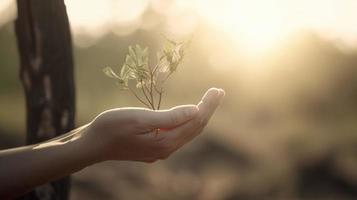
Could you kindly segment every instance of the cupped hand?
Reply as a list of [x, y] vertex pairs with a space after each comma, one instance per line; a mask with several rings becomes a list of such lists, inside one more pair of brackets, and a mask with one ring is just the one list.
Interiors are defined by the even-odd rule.
[[106, 111], [97, 116], [87, 127], [83, 137], [86, 145], [93, 150], [92, 153], [97, 157], [96, 161], [113, 160], [125, 160], [151, 162], [161, 159], [165, 159], [179, 148], [191, 140], [200, 133], [208, 122], [224, 95], [224, 91], [221, 89], [212, 88], [207, 91], [198, 105], [184, 105], [175, 107], [168, 110], [153, 111], [145, 108], [119, 108]]

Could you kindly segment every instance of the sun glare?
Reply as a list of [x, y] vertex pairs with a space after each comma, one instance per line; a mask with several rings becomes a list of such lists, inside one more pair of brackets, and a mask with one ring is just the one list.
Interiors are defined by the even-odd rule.
[[217, 1], [210, 1], [200, 0], [197, 7], [201, 17], [205, 19], [208, 22], [228, 33], [236, 43], [248, 53], [254, 55], [262, 53], [271, 48], [278, 43], [291, 32], [295, 28], [287, 22], [278, 6], [267, 1], [259, 1], [259, 4], [255, 1], [232, 0], [224, 1], [224, 3]]
[[255, 55], [263, 52], [277, 45], [284, 39], [293, 32], [300, 30], [311, 30], [315, 31], [323, 37], [336, 41], [340, 41], [351, 46], [357, 46], [357, 24], [356, 17], [357, 1], [353, 0], [317, 0], [313, 1], [307, 0], [296, 0], [292, 1], [280, 0], [269, 0], [264, 1], [258, 0], [198, 0], [196, 6], [197, 11], [202, 18], [206, 21], [226, 32], [236, 41], [238, 45], [244, 48], [246, 52]]
[[[275, 47], [291, 33], [299, 29], [312, 30], [333, 41], [338, 41], [352, 47], [357, 47], [357, 11], [357, 0], [351, 0], [265, 0], [146, 0], [87, 0], [84, 5], [82, 0], [65, 0], [72, 29], [74, 35], [80, 34], [82, 36], [75, 38], [75, 42], [84, 38], [95, 40], [110, 32], [120, 35], [128, 35], [141, 28], [150, 27], [154, 29], [157, 24], [163, 22], [169, 34], [186, 35], [193, 33], [198, 24], [202, 22], [224, 32], [233, 39], [239, 48], [243, 48], [246, 54], [259, 55]], [[14, 0], [0, 0], [0, 26], [14, 19], [16, 15], [16, 5]], [[144, 14], [148, 11], [158, 14], [150, 20]]]

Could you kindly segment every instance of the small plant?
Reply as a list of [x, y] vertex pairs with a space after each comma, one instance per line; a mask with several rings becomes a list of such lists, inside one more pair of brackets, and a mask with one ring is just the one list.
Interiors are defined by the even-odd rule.
[[[104, 73], [109, 77], [117, 80], [118, 85], [120, 86], [122, 90], [128, 90], [143, 104], [147, 107], [153, 110], [159, 110], [161, 105], [164, 90], [163, 89], [164, 84], [170, 76], [174, 73], [184, 57], [184, 51], [187, 43], [183, 42], [178, 42], [167, 39], [163, 48], [163, 49], [157, 53], [157, 63], [153, 66], [149, 64], [149, 52], [147, 47], [143, 49], [140, 45], [129, 46], [129, 52], [126, 56], [125, 61], [119, 73], [115, 73], [112, 68], [108, 67], [103, 69]], [[131, 86], [135, 84], [135, 87]]]

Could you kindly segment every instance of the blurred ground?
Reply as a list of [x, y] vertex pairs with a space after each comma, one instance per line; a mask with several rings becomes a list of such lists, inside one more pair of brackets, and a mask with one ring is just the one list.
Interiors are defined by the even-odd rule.
[[[196, 103], [207, 88], [214, 86], [225, 88], [227, 94], [226, 98], [207, 128], [201, 136], [167, 160], [151, 164], [123, 162], [106, 162], [89, 167], [73, 176], [72, 199], [200, 199], [205, 200], [264, 199], [357, 199], [357, 50], [344, 51], [333, 44], [308, 31], [296, 33], [267, 56], [256, 59], [247, 59], [241, 56], [241, 49], [230, 46], [231, 42], [224, 34], [211, 29], [207, 26], [200, 26], [197, 31], [183, 64], [176, 74], [168, 83], [164, 101], [164, 109], [179, 104]], [[77, 102], [77, 124], [82, 125], [107, 108], [127, 106], [141, 106], [130, 95], [119, 91], [116, 85], [102, 74], [102, 68], [106, 66], [119, 67], [126, 53], [128, 44], [148, 45], [153, 53], [158, 49], [163, 40], [158, 34], [140, 29], [132, 35], [119, 37], [113, 34], [108, 34], [95, 44], [87, 47], [75, 47]], [[21, 85], [18, 79], [18, 62], [16, 44], [12, 25], [8, 24], [0, 29], [0, 144], [2, 149], [22, 145], [24, 140], [24, 103]], [[216, 34], [223, 36], [210, 42], [204, 39]]]

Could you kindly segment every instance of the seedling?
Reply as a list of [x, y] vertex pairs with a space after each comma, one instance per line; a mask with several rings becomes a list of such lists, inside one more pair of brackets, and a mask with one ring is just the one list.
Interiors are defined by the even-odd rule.
[[144, 105], [150, 109], [155, 110], [159, 110], [162, 102], [162, 98], [164, 91], [164, 85], [167, 80], [176, 70], [179, 64], [181, 63], [184, 56], [184, 51], [187, 45], [187, 42], [178, 42], [167, 39], [163, 48], [163, 49], [157, 53], [157, 60], [156, 65], [149, 65], [149, 51], [147, 47], [143, 48], [139, 45], [129, 46], [129, 52], [126, 56], [125, 61], [119, 73], [114, 72], [113, 68], [107, 67], [103, 69], [104, 73], [109, 77], [115, 79], [122, 90], [128, 90]]

